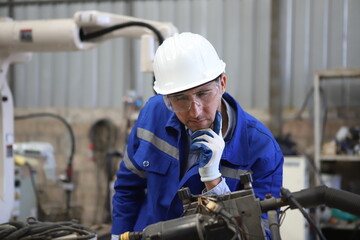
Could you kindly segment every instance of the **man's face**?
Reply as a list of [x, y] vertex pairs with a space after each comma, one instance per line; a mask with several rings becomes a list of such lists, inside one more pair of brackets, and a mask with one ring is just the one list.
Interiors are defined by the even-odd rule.
[[[185, 125], [193, 132], [197, 130], [208, 128], [212, 127], [212, 124], [215, 118], [216, 110], [220, 110], [221, 102], [221, 97], [225, 89], [226, 83], [226, 79], [225, 75], [221, 75], [220, 80], [210, 82], [201, 86], [194, 88], [193, 89], [170, 95], [169, 98], [172, 105], [176, 108], [176, 104], [180, 105], [184, 109], [181, 111], [174, 111], [179, 120]], [[185, 104], [181, 105], [180, 104], [185, 102]]]

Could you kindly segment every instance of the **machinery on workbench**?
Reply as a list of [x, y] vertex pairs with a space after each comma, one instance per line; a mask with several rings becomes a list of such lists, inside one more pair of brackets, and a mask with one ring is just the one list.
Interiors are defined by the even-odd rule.
[[[75, 13], [73, 19], [54, 19], [19, 21], [15, 21], [9, 18], [0, 18], [0, 98], [1, 102], [0, 107], [0, 215], [0, 223], [8, 222], [14, 203], [14, 110], [12, 94], [6, 79], [7, 72], [10, 64], [20, 62], [25, 62], [31, 60], [32, 52], [53, 52], [76, 51], [88, 50], [95, 47], [106, 40], [123, 37], [141, 39], [141, 72], [152, 72], [152, 62], [155, 51], [157, 45], [162, 43], [163, 40], [177, 32], [176, 26], [168, 22], [160, 22], [125, 16], [95, 11], [80, 11]], [[69, 160], [66, 172], [67, 182], [71, 183], [72, 173], [72, 162]]]
[[[215, 240], [220, 239], [243, 240], [263, 240], [268, 239], [268, 234], [271, 234], [271, 239], [276, 240], [281, 240], [280, 232], [279, 211], [280, 207], [287, 206], [292, 209], [299, 209], [317, 234], [321, 240], [326, 239], [320, 230], [306, 212], [303, 208], [315, 207], [320, 205], [324, 205], [335, 208], [360, 216], [360, 196], [353, 193], [324, 186], [306, 189], [292, 193], [288, 189], [282, 188], [281, 190], [282, 198], [276, 198], [269, 196], [263, 200], [256, 198], [251, 185], [252, 178], [250, 172], [239, 177], [245, 189], [220, 196], [193, 196], [187, 188], [179, 189], [178, 194], [183, 203], [184, 208], [184, 212], [182, 217], [166, 221], [159, 222], [148, 226], [141, 232], [127, 232], [119, 236], [120, 240], [181, 240], [185, 239], [190, 240]], [[268, 224], [261, 217], [264, 212], [268, 217]]]

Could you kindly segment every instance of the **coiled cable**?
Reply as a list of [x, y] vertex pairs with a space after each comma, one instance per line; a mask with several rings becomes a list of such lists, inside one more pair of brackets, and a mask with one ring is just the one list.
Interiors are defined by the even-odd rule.
[[35, 217], [30, 217], [24, 222], [18, 222], [20, 221], [4, 223], [0, 225], [0, 238], [3, 240], [44, 240], [68, 236], [66, 239], [69, 240], [85, 240], [96, 239], [96, 233], [91, 229], [79, 224], [75, 220], [71, 221], [63, 222], [39, 222]]

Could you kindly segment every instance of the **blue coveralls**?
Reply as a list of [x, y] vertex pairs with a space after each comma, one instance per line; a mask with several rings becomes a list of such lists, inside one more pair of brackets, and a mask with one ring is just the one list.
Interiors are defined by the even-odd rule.
[[[186, 172], [181, 179], [180, 174], [180, 163], [186, 159], [188, 154], [188, 137], [184, 126], [172, 111], [168, 110], [164, 103], [162, 95], [156, 95], [150, 99], [140, 112], [138, 119], [129, 136], [126, 150], [117, 175], [117, 179], [114, 186], [112, 234], [118, 235], [128, 231], [142, 231], [146, 226], [157, 222], [179, 217], [183, 211], [182, 204], [177, 195], [178, 189], [186, 186], [190, 188], [192, 194], [200, 194], [205, 187], [201, 181], [198, 171], [198, 164], [196, 164]], [[231, 191], [243, 189], [238, 176], [246, 170], [252, 170], [253, 184], [255, 195], [261, 199], [265, 199], [265, 194], [270, 193], [275, 197], [279, 197], [282, 184], [282, 177], [283, 155], [277, 143], [270, 132], [263, 124], [243, 110], [239, 104], [226, 92], [223, 97], [235, 110], [237, 117], [236, 126], [232, 138], [225, 142], [225, 148], [222, 155], [220, 170]]]

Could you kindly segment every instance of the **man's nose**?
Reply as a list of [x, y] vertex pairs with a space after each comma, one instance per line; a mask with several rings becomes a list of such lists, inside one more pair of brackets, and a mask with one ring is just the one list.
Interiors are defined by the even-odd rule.
[[202, 103], [197, 99], [195, 98], [191, 103], [191, 104], [189, 112], [190, 116], [194, 118], [198, 117], [200, 115], [202, 107]]

